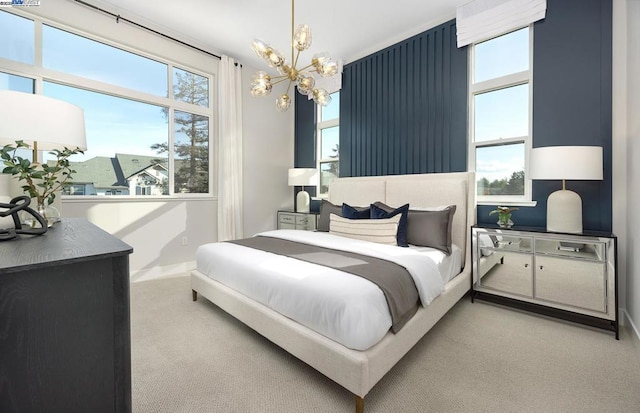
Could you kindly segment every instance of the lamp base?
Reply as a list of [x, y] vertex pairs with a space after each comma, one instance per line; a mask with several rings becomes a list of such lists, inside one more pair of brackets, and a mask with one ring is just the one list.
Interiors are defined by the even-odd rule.
[[577, 233], [582, 233], [582, 204], [580, 196], [575, 192], [568, 190], [558, 190], [549, 195], [547, 203], [547, 231], [554, 232]]
[[303, 190], [302, 190], [297, 193], [296, 200], [296, 212], [306, 213], [310, 212], [310, 198], [309, 193]]

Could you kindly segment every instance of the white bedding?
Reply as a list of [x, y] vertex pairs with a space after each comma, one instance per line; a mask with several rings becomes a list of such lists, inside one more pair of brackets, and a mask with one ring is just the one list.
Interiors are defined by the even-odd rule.
[[[341, 344], [355, 350], [365, 350], [379, 341], [389, 330], [392, 323], [384, 294], [376, 285], [360, 277], [322, 266], [229, 243], [213, 243], [200, 246], [197, 252], [197, 269], [204, 274]], [[403, 248], [344, 238], [327, 233], [289, 230], [278, 230], [263, 233], [258, 235], [275, 237], [359, 253], [393, 261], [407, 268], [416, 283], [422, 304], [426, 306], [443, 291], [445, 282], [434, 260], [428, 255], [433, 255], [431, 248], [428, 253], [420, 248]], [[459, 265], [443, 259], [450, 265]]]
[[444, 283], [446, 284], [462, 271], [462, 250], [456, 245], [452, 243], [452, 250], [451, 254], [447, 256], [446, 254], [439, 250], [434, 248], [410, 245], [409, 248], [427, 255], [435, 262], [439, 270]]

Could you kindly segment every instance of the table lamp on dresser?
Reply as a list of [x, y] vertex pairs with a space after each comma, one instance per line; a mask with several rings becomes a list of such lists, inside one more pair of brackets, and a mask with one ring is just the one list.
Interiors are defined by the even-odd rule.
[[583, 229], [582, 218], [582, 200], [578, 194], [566, 188], [565, 180], [603, 180], [603, 154], [602, 147], [594, 146], [555, 146], [534, 148], [531, 152], [531, 180], [562, 180], [562, 189], [550, 194], [547, 201], [547, 230], [551, 232], [582, 233]]
[[301, 186], [302, 190], [297, 193], [296, 200], [296, 212], [303, 212], [308, 213], [310, 210], [310, 196], [304, 189], [305, 186], [312, 186], [316, 185], [317, 177], [317, 170], [312, 168], [292, 168], [288, 170], [288, 186]]

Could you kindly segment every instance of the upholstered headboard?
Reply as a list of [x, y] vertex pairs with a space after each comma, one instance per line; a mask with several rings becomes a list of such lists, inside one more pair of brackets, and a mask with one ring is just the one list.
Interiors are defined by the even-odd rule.
[[340, 178], [331, 182], [329, 190], [329, 201], [335, 204], [346, 203], [355, 206], [365, 206], [377, 201], [381, 201], [390, 206], [398, 207], [409, 202], [411, 208], [437, 207], [455, 204], [457, 208], [453, 219], [452, 232], [452, 241], [462, 249], [464, 263], [469, 262], [470, 246], [470, 226], [476, 223], [475, 186], [475, 173], [470, 172], [454, 173], [398, 175]]

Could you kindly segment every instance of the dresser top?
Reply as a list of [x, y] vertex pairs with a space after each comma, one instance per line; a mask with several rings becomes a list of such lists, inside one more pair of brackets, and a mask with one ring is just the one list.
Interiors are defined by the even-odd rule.
[[43, 235], [19, 235], [14, 239], [6, 241], [0, 241], [0, 274], [24, 270], [30, 267], [38, 267], [90, 260], [115, 256], [127, 255], [133, 252], [132, 247], [84, 219], [76, 218], [67, 218], [54, 225]]

